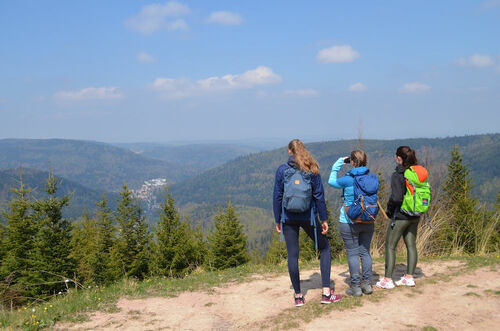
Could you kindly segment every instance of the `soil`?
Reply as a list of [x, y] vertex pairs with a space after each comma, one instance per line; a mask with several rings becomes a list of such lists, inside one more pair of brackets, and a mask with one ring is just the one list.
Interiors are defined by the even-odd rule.
[[[299, 321], [297, 329], [308, 330], [328, 329], [347, 330], [357, 329], [370, 330], [422, 330], [425, 326], [440, 329], [475, 330], [497, 330], [500, 323], [500, 272], [495, 268], [487, 267], [471, 271], [464, 268], [463, 261], [435, 261], [428, 263], [419, 263], [415, 276], [417, 285], [413, 288], [405, 287], [379, 291], [389, 291], [377, 301], [365, 296], [361, 298], [362, 306], [340, 310], [324, 311], [308, 322]], [[173, 298], [156, 297], [143, 299], [134, 299], [122, 298], [117, 302], [119, 313], [109, 313], [97, 312], [92, 314], [88, 322], [73, 324], [63, 323], [55, 325], [58, 330], [112, 330], [116, 329], [129, 330], [217, 330], [254, 329], [263, 324], [273, 327], [272, 319], [281, 314], [293, 318], [294, 307], [293, 296], [288, 273], [277, 276], [257, 275], [247, 282], [232, 284], [207, 291], [187, 292]], [[310, 302], [319, 301], [321, 296], [320, 268], [301, 272], [301, 286], [306, 298], [306, 305]], [[332, 277], [336, 293], [344, 293], [348, 285], [348, 273], [347, 266], [337, 265], [332, 267]], [[374, 264], [374, 283], [383, 271], [384, 265]], [[404, 273], [405, 265], [398, 265], [395, 272], [395, 279]], [[445, 282], [442, 275], [455, 274]]]

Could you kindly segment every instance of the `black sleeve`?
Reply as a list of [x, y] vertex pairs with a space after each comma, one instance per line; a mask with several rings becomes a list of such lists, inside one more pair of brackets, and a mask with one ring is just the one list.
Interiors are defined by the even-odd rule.
[[388, 217], [392, 218], [395, 213], [398, 212], [402, 204], [404, 195], [406, 192], [406, 187], [403, 174], [395, 172], [391, 178], [391, 195], [388, 202], [387, 207], [387, 213]]

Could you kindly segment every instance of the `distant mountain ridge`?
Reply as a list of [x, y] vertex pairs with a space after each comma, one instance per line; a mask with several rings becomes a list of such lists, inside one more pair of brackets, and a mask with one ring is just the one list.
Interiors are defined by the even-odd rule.
[[182, 167], [160, 160], [149, 158], [135, 153], [127, 149], [116, 147], [105, 143], [85, 141], [58, 139], [2, 139], [0, 143], [0, 169], [18, 168], [20, 166], [48, 171], [51, 167], [55, 174], [72, 180], [90, 188], [116, 192], [124, 184], [134, 187], [140, 186], [144, 181], [154, 178], [166, 178], [171, 183], [187, 178], [196, 173], [188, 167]]

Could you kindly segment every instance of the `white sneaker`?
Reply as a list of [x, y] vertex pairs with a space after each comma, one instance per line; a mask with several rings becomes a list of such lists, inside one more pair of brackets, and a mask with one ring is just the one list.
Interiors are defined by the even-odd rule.
[[395, 284], [397, 286], [408, 286], [413, 287], [415, 286], [415, 282], [413, 277], [409, 278], [405, 277], [407, 276], [402, 276], [400, 280], [396, 281]]
[[392, 289], [395, 287], [394, 283], [392, 279], [388, 281], [383, 278], [382, 278], [376, 283], [376, 287], [378, 288], [385, 289]]

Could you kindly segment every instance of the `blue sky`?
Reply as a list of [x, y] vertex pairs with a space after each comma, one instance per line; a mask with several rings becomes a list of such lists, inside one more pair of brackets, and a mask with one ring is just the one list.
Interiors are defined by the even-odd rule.
[[308, 140], [356, 138], [361, 131], [364, 138], [436, 137], [498, 132], [500, 114], [500, 0], [470, 1], [258, 1], [92, 1], [45, 1], [1, 0], [0, 8], [0, 138], [65, 138], [120, 142], [247, 139], [254, 138], [302, 138]]

